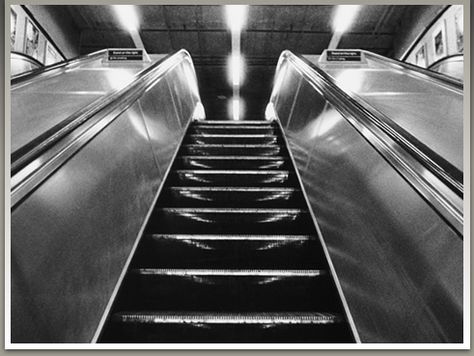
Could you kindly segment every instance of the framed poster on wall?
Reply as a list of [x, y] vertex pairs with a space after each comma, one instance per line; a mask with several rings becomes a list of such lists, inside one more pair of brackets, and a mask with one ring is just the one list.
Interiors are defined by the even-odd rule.
[[443, 20], [440, 25], [434, 30], [433, 35], [434, 57], [435, 61], [446, 56], [447, 55], [446, 42], [446, 37], [445, 24]]
[[458, 53], [462, 53], [464, 48], [463, 43], [463, 13], [462, 8], [455, 13], [454, 18], [456, 37], [456, 48]]
[[38, 52], [39, 40], [39, 32], [38, 30], [31, 21], [32, 20], [28, 19], [26, 20], [25, 41], [25, 46], [24, 53], [31, 56], [36, 59], [40, 59], [38, 58], [39, 54]]
[[17, 17], [17, 15], [15, 11], [11, 10], [10, 27], [10, 32], [11, 46], [11, 50], [15, 49], [14, 48], [16, 36]]
[[418, 50], [415, 55], [415, 64], [420, 67], [426, 68], [427, 64], [426, 49], [426, 45], [424, 44], [422, 44], [420, 48]]
[[44, 62], [45, 65], [48, 65], [62, 61], [63, 59], [56, 49], [51, 45], [49, 41], [47, 41], [46, 44], [46, 48]]

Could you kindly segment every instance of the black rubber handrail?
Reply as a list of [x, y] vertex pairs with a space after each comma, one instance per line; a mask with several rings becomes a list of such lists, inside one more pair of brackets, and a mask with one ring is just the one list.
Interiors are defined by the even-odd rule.
[[442, 83], [449, 86], [451, 88], [463, 92], [463, 82], [457, 79], [444, 74], [432, 71], [428, 69], [424, 68], [405, 62], [400, 61], [395, 59], [384, 57], [380, 55], [370, 52], [366, 51], [361, 51], [368, 57], [372, 59], [383, 63], [384, 64], [404, 69], [416, 74], [424, 76], [428, 78]]
[[44, 68], [44, 64], [40, 62], [40, 61], [33, 57], [24, 53], [15, 51], [11, 51], [10, 53], [15, 55], [19, 57], [19, 58], [35, 64], [36, 65], [40, 68]]
[[16, 86], [26, 84], [32, 80], [41, 78], [47, 75], [52, 75], [55, 73], [59, 73], [66, 68], [70, 68], [88, 61], [102, 57], [106, 53], [105, 49], [93, 53], [77, 57], [66, 61], [63, 61], [32, 70], [12, 77], [11, 80], [11, 89], [14, 90]]
[[464, 58], [464, 54], [463, 53], [459, 53], [457, 54], [449, 55], [439, 59], [428, 66], [428, 69], [432, 71], [433, 71], [432, 68], [450, 59], [457, 58]]

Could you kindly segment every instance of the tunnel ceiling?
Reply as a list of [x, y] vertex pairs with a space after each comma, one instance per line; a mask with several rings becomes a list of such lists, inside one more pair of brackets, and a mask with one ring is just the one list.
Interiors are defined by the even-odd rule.
[[[231, 38], [226, 24], [223, 6], [141, 5], [137, 7], [140, 20], [140, 35], [147, 51], [151, 53], [169, 53], [185, 47], [191, 54], [196, 67], [202, 98], [207, 112], [216, 115], [226, 115], [227, 103], [232, 94], [227, 78], [226, 66], [227, 58], [231, 50]], [[242, 52], [245, 58], [247, 68], [246, 77], [241, 92], [249, 116], [262, 115], [269, 96], [276, 64], [280, 53], [285, 49], [302, 54], [319, 54], [327, 47], [332, 36], [331, 21], [335, 6], [330, 5], [285, 6], [275, 5], [267, 6], [254, 5], [249, 6], [247, 23], [242, 33]], [[393, 39], [400, 25], [400, 21], [408, 6], [380, 5], [369, 5], [361, 8], [357, 19], [348, 32], [342, 37], [339, 48], [361, 48], [388, 56], [393, 53]], [[104, 5], [99, 6], [69, 5], [67, 9], [80, 33], [80, 53], [85, 54], [109, 47], [132, 47], [133, 43], [129, 33], [123, 30], [111, 7]]]

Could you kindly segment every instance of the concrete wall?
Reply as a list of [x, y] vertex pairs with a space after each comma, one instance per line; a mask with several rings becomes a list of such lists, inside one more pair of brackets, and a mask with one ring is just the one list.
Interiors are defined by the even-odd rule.
[[80, 30], [74, 26], [74, 22], [72, 17], [66, 9], [62, 6], [29, 5], [25, 6], [31, 13], [35, 19], [43, 28], [67, 59], [76, 57], [80, 54], [79, 50], [80, 44]]

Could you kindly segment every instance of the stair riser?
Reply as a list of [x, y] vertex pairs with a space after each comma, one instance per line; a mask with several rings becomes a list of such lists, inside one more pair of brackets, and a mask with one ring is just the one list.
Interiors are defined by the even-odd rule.
[[138, 275], [131, 273], [127, 278], [126, 287], [122, 292], [128, 297], [123, 299], [120, 308], [124, 310], [158, 310], [209, 311], [258, 312], [281, 311], [289, 312], [304, 311], [333, 312], [339, 310], [336, 295], [331, 285], [328, 276], [310, 277], [285, 277], [263, 276], [242, 277], [226, 276], [166, 276]]
[[244, 170], [274, 169], [288, 169], [290, 166], [289, 161], [284, 159], [266, 160], [240, 160], [236, 159], [230, 160], [226, 159], [221, 160], [215, 159], [210, 160], [206, 159], [192, 158], [180, 158], [178, 157], [175, 163], [174, 169], [221, 169]]
[[275, 129], [271, 126], [261, 127], [254, 127], [250, 128], [246, 127], [237, 127], [229, 126], [225, 127], [213, 126], [194, 126], [189, 129], [189, 134], [241, 134], [245, 135], [254, 134], [268, 134], [272, 135], [277, 133]]
[[194, 136], [188, 136], [185, 140], [185, 144], [196, 144], [200, 145], [215, 144], [234, 144], [257, 145], [263, 145], [278, 144], [279, 140], [276, 136], [254, 137], [219, 137], [201, 136], [198, 135]]
[[287, 269], [328, 269], [323, 252], [319, 245], [313, 241], [268, 241], [196, 240], [181, 240], [166, 238], [154, 238], [147, 235], [142, 242], [143, 246], [137, 253], [132, 262], [132, 267], [155, 268], [216, 268], [259, 269], [264, 268], [271, 269], [276, 267]]
[[208, 146], [198, 145], [194, 146], [184, 145], [180, 151], [180, 155], [202, 155], [206, 156], [229, 155], [242, 155], [265, 156], [285, 155], [287, 153], [283, 147], [277, 145], [259, 146], [254, 147], [250, 146], [240, 147], [234, 147], [232, 146], [228, 147], [224, 146], [220, 147], [214, 146]]
[[190, 189], [185, 189], [181, 190], [175, 189], [165, 189], [160, 197], [159, 202], [160, 206], [175, 207], [241, 207], [280, 208], [297, 208], [304, 202], [300, 191], [243, 191], [239, 190], [231, 191], [197, 191]]
[[229, 173], [223, 173], [219, 174], [202, 172], [198, 173], [190, 171], [174, 171], [170, 173], [168, 184], [172, 186], [199, 186], [242, 187], [257, 186], [290, 187], [296, 186], [297, 180], [295, 175], [284, 171], [280, 173], [263, 173], [259, 174]]
[[197, 212], [193, 213], [178, 213], [160, 210], [152, 215], [148, 229], [148, 233], [187, 233], [210, 234], [308, 234], [314, 232], [314, 228], [308, 214], [252, 213], [254, 214], [242, 213], [201, 213]]
[[321, 343], [344, 343], [351, 339], [350, 332], [345, 324], [325, 325], [257, 325], [219, 324], [187, 324], [149, 325], [123, 324], [115, 326], [115, 336], [103, 341], [108, 342], [134, 342], [151, 343], [155, 342], [162, 343], [211, 343], [215, 342], [232, 343]]

